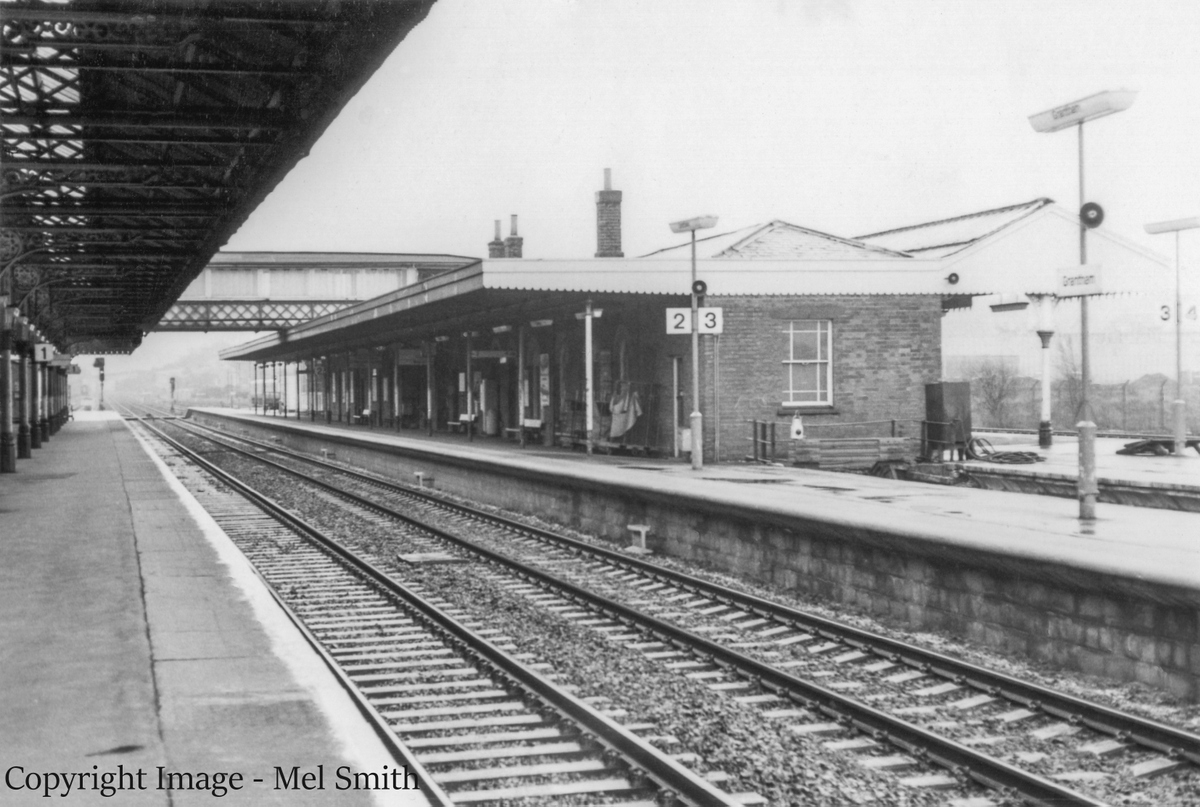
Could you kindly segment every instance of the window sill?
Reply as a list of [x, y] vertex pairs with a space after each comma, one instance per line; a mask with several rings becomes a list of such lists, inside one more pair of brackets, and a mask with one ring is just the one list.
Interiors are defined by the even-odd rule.
[[797, 414], [802, 415], [837, 415], [841, 413], [837, 408], [831, 405], [802, 406], [800, 405], [784, 405], [775, 413], [780, 417], [789, 417]]

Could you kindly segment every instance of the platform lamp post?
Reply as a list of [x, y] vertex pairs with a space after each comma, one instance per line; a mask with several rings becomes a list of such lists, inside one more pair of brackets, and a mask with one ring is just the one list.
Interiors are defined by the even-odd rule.
[[104, 393], [105, 371], [105, 357], [98, 357], [94, 359], [93, 367], [99, 369], [99, 375], [100, 395], [98, 407], [98, 411], [104, 411]]
[[[1128, 109], [1136, 99], [1136, 91], [1118, 90], [1102, 92], [1028, 117], [1031, 125], [1037, 133], [1053, 133], [1073, 126], [1077, 127], [1080, 218], [1079, 250], [1081, 267], [1087, 264], [1087, 229], [1099, 225], [1104, 214], [1098, 205], [1086, 203], [1084, 189], [1084, 123]], [[1095, 464], [1095, 438], [1097, 427], [1094, 421], [1089, 396], [1090, 374], [1088, 320], [1088, 296], [1080, 296], [1081, 338], [1081, 374], [1082, 398], [1077, 427], [1079, 435], [1079, 475], [1077, 490], [1080, 506], [1080, 519], [1094, 520], [1098, 487]]]
[[1183, 312], [1181, 286], [1180, 251], [1180, 231], [1200, 228], [1200, 217], [1189, 218], [1146, 224], [1145, 229], [1148, 234], [1175, 233], [1176, 294], [1175, 309], [1177, 398], [1172, 402], [1174, 452], [1176, 457], [1181, 458], [1185, 456], [1186, 444], [1186, 401], [1183, 391], [1182, 350], [1182, 326]]
[[696, 256], [696, 230], [714, 228], [718, 220], [716, 216], [708, 215], [671, 223], [669, 226], [674, 233], [691, 232], [691, 326], [693, 410], [690, 416], [691, 444], [691, 465], [694, 470], [700, 470], [703, 466], [703, 450], [702, 415], [700, 409], [699, 382], [699, 352], [698, 313], [700, 289], [697, 279]]

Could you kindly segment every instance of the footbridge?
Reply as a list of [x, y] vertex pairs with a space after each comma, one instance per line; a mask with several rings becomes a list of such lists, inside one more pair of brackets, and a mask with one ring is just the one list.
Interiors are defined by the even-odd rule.
[[435, 275], [475, 263], [478, 259], [451, 255], [343, 253], [243, 252], [217, 254], [164, 315], [153, 330], [182, 332], [278, 330], [341, 310], [353, 304], [424, 281]]

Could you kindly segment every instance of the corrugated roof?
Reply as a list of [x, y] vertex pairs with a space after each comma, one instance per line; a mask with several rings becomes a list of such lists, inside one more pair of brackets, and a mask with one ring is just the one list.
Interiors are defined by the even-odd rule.
[[[409, 286], [221, 352], [223, 360], [244, 360], [311, 356], [315, 345], [328, 346], [334, 340], [339, 346], [387, 343], [454, 328], [474, 317], [478, 323], [512, 315], [512, 311], [537, 312], [537, 306], [582, 305], [587, 298], [613, 299], [615, 295], [654, 295], [686, 301], [691, 289], [691, 259], [679, 256], [665, 259], [571, 259], [565, 260], [489, 259], [443, 273]], [[946, 281], [939, 261], [905, 258], [884, 261], [868, 259], [705, 259], [698, 260], [698, 276], [706, 281], [712, 297], [751, 295], [806, 297], [837, 295], [918, 295], [941, 296], [957, 288]]]
[[[697, 276], [707, 283], [710, 296], [774, 295], [831, 295], [943, 294], [956, 290], [944, 279], [940, 262], [903, 257], [880, 260], [876, 257], [787, 259], [733, 257], [729, 258], [702, 258], [697, 260]], [[483, 286], [487, 288], [543, 292], [562, 292], [688, 295], [691, 282], [691, 263], [688, 257], [679, 256], [631, 259], [519, 260], [483, 260]]]
[[877, 246], [925, 257], [940, 258], [960, 251], [1053, 203], [1050, 198], [1040, 198], [1024, 203], [860, 236], [856, 239]]
[[[697, 257], [722, 259], [737, 258], [760, 259], [815, 259], [826, 258], [864, 260], [906, 258], [905, 254], [886, 248], [836, 236], [791, 224], [780, 219], [768, 223], [755, 225], [697, 240]], [[678, 258], [690, 254], [690, 240], [682, 244], [658, 250], [642, 257], [665, 258]]]

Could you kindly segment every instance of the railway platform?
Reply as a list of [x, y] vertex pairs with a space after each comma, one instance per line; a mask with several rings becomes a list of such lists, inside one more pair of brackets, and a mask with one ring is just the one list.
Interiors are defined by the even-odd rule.
[[632, 457], [598, 456], [541, 447], [517, 448], [512, 442], [318, 424], [227, 410], [195, 409], [189, 415], [199, 421], [317, 456], [323, 451], [342, 461], [412, 483], [416, 482], [478, 501], [536, 515], [626, 544], [631, 542], [630, 525], [648, 525], [650, 549], [755, 579], [799, 595], [840, 602], [915, 629], [945, 630], [994, 648], [1115, 680], [1140, 681], [1192, 699], [1200, 698], [1200, 545], [1195, 542], [1196, 516], [1188, 512], [1104, 504], [1095, 523], [1080, 523], [1075, 500], [1022, 493], [924, 484], [858, 475], [739, 463], [710, 465], [697, 473], [685, 462]]
[[[72, 802], [184, 806], [219, 802], [232, 805], [425, 804], [419, 793], [333, 792], [336, 768], [345, 765], [356, 771], [379, 771], [392, 760], [329, 673], [269, 597], [253, 570], [195, 501], [144, 448], [119, 415], [81, 412], [13, 474], [0, 478], [0, 725], [0, 754], [7, 780], [0, 784], [3, 804], [36, 804], [68, 794]], [[276, 773], [317, 771], [323, 765], [325, 791], [278, 786]], [[121, 789], [107, 798], [96, 773]], [[66, 773], [89, 774], [68, 781]]]
[[[1099, 437], [1095, 449], [1101, 503], [1113, 503], [1200, 513], [1200, 453], [1190, 448], [1181, 457], [1146, 454], [1132, 455], [1117, 453], [1136, 438]], [[980, 461], [968, 461], [960, 464], [974, 482], [985, 488], [1074, 498], [1078, 474], [1078, 439], [1072, 435], [1055, 435], [1053, 445], [1047, 449], [1039, 448], [1036, 434], [985, 433], [977, 435], [987, 439], [997, 452], [1030, 452], [1043, 457], [1043, 461], [1032, 464], [1013, 465]]]
[[[522, 449], [511, 441], [479, 436], [469, 443], [464, 435], [366, 428], [249, 414], [243, 410], [211, 409], [212, 413], [238, 420], [358, 442], [424, 450], [464, 459], [474, 457], [544, 468], [579, 478], [665, 492], [689, 490], [692, 480], [704, 480], [706, 492], [720, 492], [722, 498], [743, 506], [797, 510], [811, 503], [855, 501], [855, 508], [885, 505], [881, 511], [905, 510], [904, 520], [916, 531], [953, 527], [953, 522], [969, 523], [973, 529], [986, 525], [1004, 532], [1014, 553], [1042, 544], [1049, 535], [1061, 539], [1045, 551], [1047, 560], [1067, 560], [1081, 566], [1111, 571], [1136, 565], [1136, 573], [1146, 580], [1200, 587], [1200, 547], [1187, 537], [1200, 526], [1200, 520], [1183, 513], [1156, 513], [1125, 506], [1103, 507], [1095, 524], [1080, 524], [1074, 502], [1045, 500], [1029, 491], [997, 496], [994, 491], [882, 479], [871, 476], [736, 462], [710, 463], [697, 473], [686, 461], [600, 454], [530, 445]], [[1114, 450], [1127, 441], [1104, 439], [1098, 441], [1097, 462], [1100, 479], [1114, 484], [1200, 490], [1200, 456], [1179, 460], [1172, 457], [1117, 456]], [[1003, 470], [1075, 481], [1078, 472], [1071, 464], [1078, 450], [1073, 440], [1059, 438], [1044, 464], [1004, 467]], [[1027, 445], [998, 443], [997, 450], [1027, 450]], [[966, 462], [960, 466], [997, 468], [987, 463]], [[1019, 534], [1029, 536], [1028, 540], [1012, 540]]]

